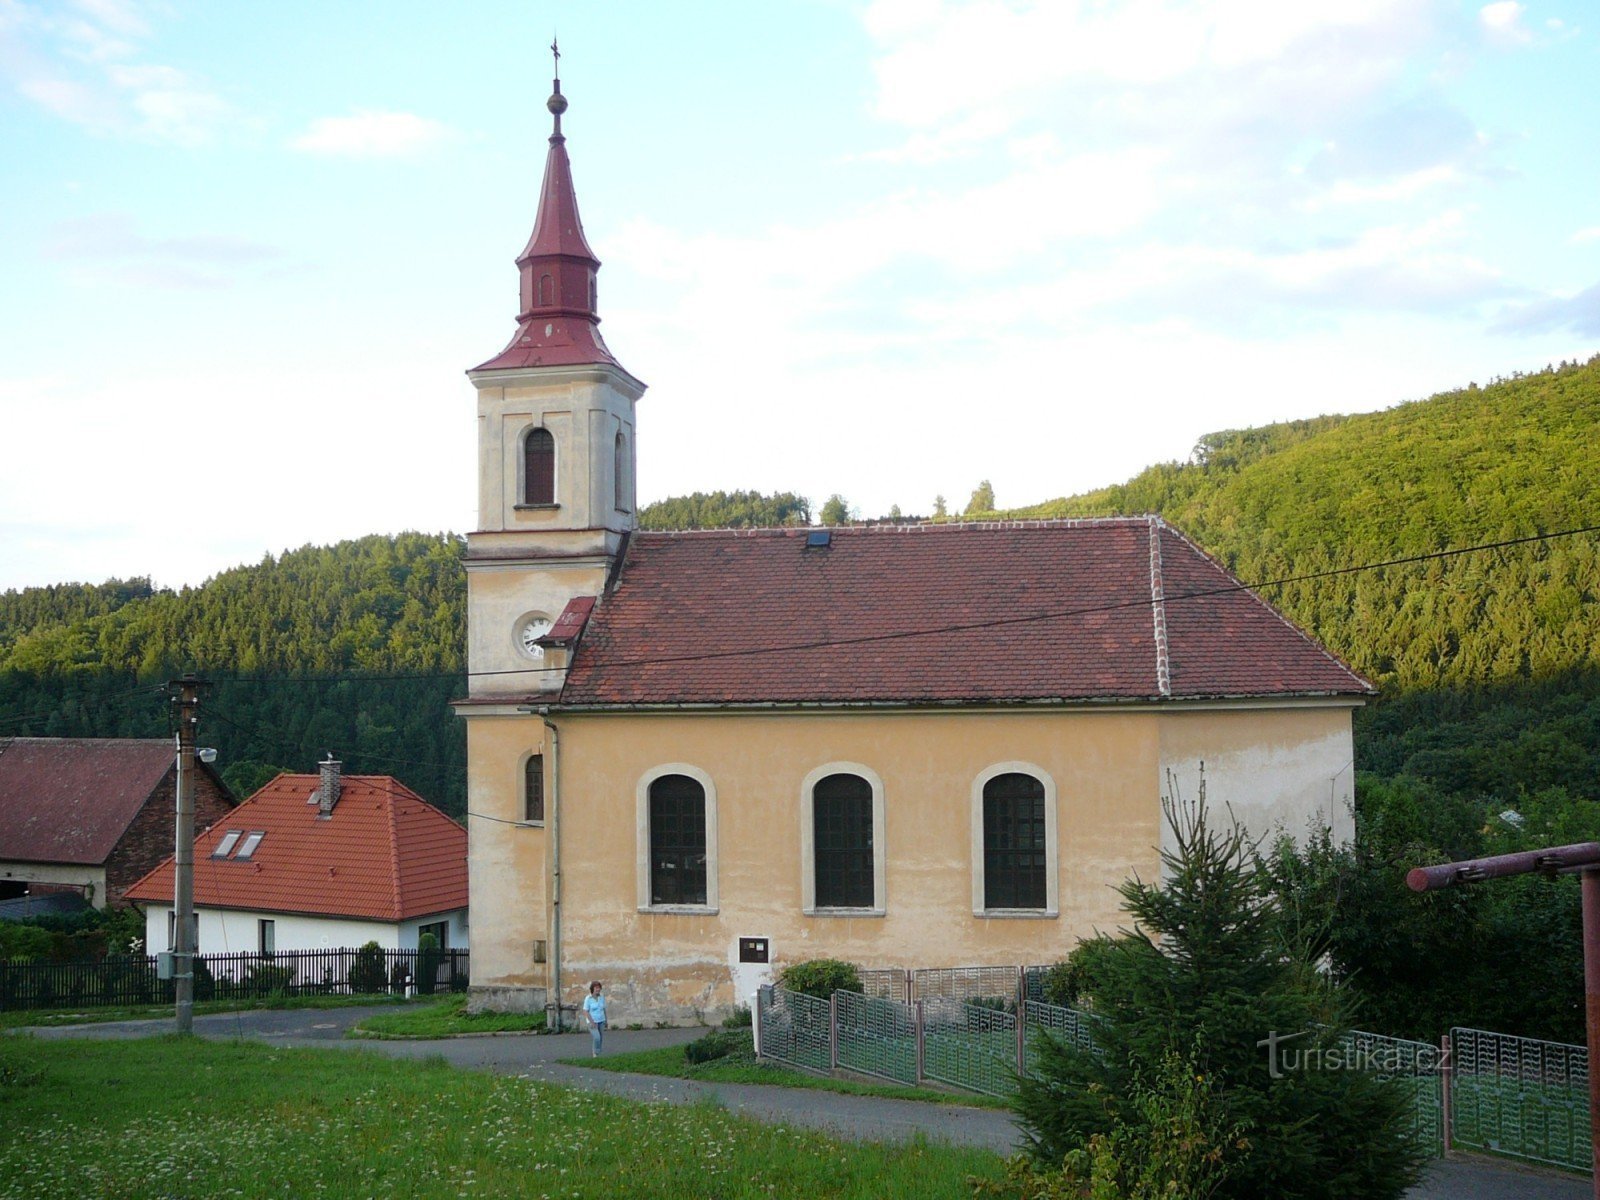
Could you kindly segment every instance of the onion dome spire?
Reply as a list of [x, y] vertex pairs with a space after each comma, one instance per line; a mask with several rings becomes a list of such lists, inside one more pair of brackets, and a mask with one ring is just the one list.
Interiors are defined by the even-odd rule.
[[546, 106], [554, 118], [536, 221], [532, 234], [516, 262], [520, 278], [518, 329], [502, 353], [474, 369], [484, 369], [616, 363], [598, 332], [596, 276], [600, 263], [588, 245], [581, 224], [561, 120], [569, 105], [560, 88], [558, 44], [550, 46], [555, 60], [553, 88]]

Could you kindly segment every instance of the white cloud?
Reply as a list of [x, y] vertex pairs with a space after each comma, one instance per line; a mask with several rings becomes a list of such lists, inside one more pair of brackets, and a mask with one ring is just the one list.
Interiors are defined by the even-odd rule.
[[1572, 244], [1583, 244], [1594, 241], [1600, 241], [1600, 225], [1580, 229], [1572, 234], [1569, 240]]
[[324, 117], [313, 120], [305, 132], [291, 141], [292, 148], [305, 152], [336, 157], [367, 158], [400, 158], [424, 152], [455, 136], [453, 131], [443, 123], [411, 113], [364, 110], [345, 117]]
[[1507, 45], [1527, 43], [1532, 40], [1532, 35], [1521, 23], [1527, 7], [1516, 0], [1495, 0], [1495, 2], [1484, 5], [1479, 12], [1480, 23], [1491, 40]]
[[43, 249], [45, 257], [69, 264], [73, 273], [96, 285], [108, 278], [129, 285], [179, 290], [223, 288], [230, 286], [267, 263], [282, 257], [277, 247], [235, 235], [197, 234], [163, 237], [144, 235], [124, 213], [103, 213], [56, 223]]
[[208, 142], [219, 125], [232, 116], [232, 107], [207, 84], [174, 66], [143, 61], [141, 43], [151, 32], [137, 5], [116, 0], [74, 0], [69, 10], [35, 9], [12, 1], [0, 9], [0, 58], [18, 93], [59, 117], [100, 134], [135, 137], [193, 147]]

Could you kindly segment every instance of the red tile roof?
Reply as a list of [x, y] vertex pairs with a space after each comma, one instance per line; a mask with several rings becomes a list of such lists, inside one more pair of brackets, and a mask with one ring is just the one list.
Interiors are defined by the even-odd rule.
[[617, 586], [595, 609], [574, 658], [561, 702], [578, 705], [910, 702], [915, 703], [1055, 702], [1369, 694], [1372, 687], [1231, 577], [1223, 568], [1157, 517], [837, 528], [828, 547], [808, 547], [805, 529], [638, 532], [632, 536]]
[[[280, 774], [195, 841], [195, 903], [202, 906], [398, 921], [467, 907], [467, 831], [402, 784], [388, 776], [343, 776], [340, 799], [327, 819], [322, 819], [313, 797], [319, 785], [319, 775]], [[170, 858], [128, 890], [128, 899], [169, 904], [173, 895], [173, 866]], [[213, 858], [211, 854], [229, 830], [265, 833], [251, 859]]]
[[71, 864], [104, 864], [146, 801], [175, 763], [175, 744], [162, 739], [18, 738], [0, 740], [0, 860]]

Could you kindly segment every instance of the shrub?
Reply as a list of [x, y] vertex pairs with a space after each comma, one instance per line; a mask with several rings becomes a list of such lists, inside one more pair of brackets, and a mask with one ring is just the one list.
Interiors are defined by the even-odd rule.
[[723, 1018], [722, 1023], [723, 1027], [728, 1029], [745, 1028], [752, 1027], [753, 1019], [751, 1008], [747, 1005], [740, 1005], [734, 1011]]
[[376, 940], [370, 940], [357, 950], [348, 978], [352, 993], [361, 994], [374, 994], [386, 991], [387, 977], [384, 952]]
[[268, 963], [254, 963], [247, 969], [243, 981], [244, 990], [250, 995], [263, 996], [275, 994], [286, 994], [294, 972], [292, 967], [276, 965]]
[[397, 958], [390, 967], [389, 976], [389, 989], [393, 994], [403, 996], [406, 992], [407, 983], [411, 978], [411, 973], [404, 961]]
[[1347, 1030], [1345, 996], [1302, 959], [1285, 954], [1267, 878], [1250, 867], [1253, 845], [1237, 824], [1220, 831], [1208, 824], [1203, 791], [1197, 805], [1163, 802], [1173, 848], [1162, 853], [1164, 879], [1156, 886], [1131, 878], [1119, 889], [1135, 930], [1110, 940], [1084, 986], [1097, 1019], [1095, 1055], [1050, 1036], [1040, 1037], [1038, 1067], [1021, 1080], [1015, 1106], [1034, 1163], [1054, 1169], [1072, 1154], [1102, 1146], [1115, 1155], [1145, 1153], [1164, 1135], [1140, 1093], [1142, 1081], [1164, 1079], [1175, 1054], [1207, 1083], [1206, 1108], [1216, 1114], [1210, 1130], [1236, 1130], [1252, 1147], [1217, 1184], [1216, 1195], [1236, 1200], [1282, 1195], [1311, 1200], [1399, 1198], [1420, 1176], [1424, 1150], [1409, 1135], [1405, 1087], [1356, 1070], [1278, 1069], [1259, 1045], [1265, 1036], [1292, 1037], [1306, 1064], [1315, 1049], [1331, 1056]]
[[423, 933], [419, 939], [416, 961], [416, 990], [419, 995], [432, 995], [435, 991], [441, 955], [438, 939], [433, 933]]
[[750, 1049], [750, 1037], [732, 1031], [715, 1030], [684, 1046], [685, 1062], [693, 1065], [724, 1058], [736, 1053]]
[[1088, 995], [1092, 993], [1097, 973], [1113, 951], [1113, 940], [1103, 934], [1080, 941], [1064, 961], [1057, 963], [1046, 970], [1042, 982], [1042, 999], [1048, 1004], [1075, 1009], [1085, 1007]]
[[1021, 1155], [1008, 1162], [1005, 1183], [982, 1181], [976, 1186], [978, 1195], [1006, 1196], [1021, 1200], [1203, 1200], [1214, 1195], [1251, 1149], [1236, 1127], [1225, 1127], [1211, 1080], [1196, 1071], [1192, 1061], [1169, 1054], [1154, 1081], [1135, 1083], [1128, 1105], [1132, 1119], [1116, 1118], [1108, 1132], [1093, 1135], [1084, 1147], [1068, 1152], [1059, 1165], [1038, 1165]]
[[819, 959], [794, 963], [784, 968], [779, 977], [780, 985], [787, 990], [825, 999], [829, 999], [836, 990], [862, 992], [862, 985], [857, 968], [852, 964], [832, 959]]
[[192, 959], [193, 991], [193, 999], [197, 1001], [211, 1000], [216, 998], [217, 987], [214, 975], [205, 959], [197, 956]]

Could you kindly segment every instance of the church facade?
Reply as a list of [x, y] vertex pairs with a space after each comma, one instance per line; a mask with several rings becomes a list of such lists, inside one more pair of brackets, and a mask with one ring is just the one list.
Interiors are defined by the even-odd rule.
[[744, 1002], [785, 963], [830, 956], [870, 967], [1048, 963], [1121, 920], [1115, 887], [1131, 874], [1158, 875], [1164, 794], [1195, 795], [1200, 783], [1258, 835], [1329, 825], [1340, 838], [1351, 835], [1352, 712], [1373, 690], [1160, 518], [657, 533], [635, 529], [636, 407], [646, 387], [618, 364], [598, 332], [596, 258], [583, 235], [561, 121], [567, 103], [556, 80], [553, 129], [535, 229], [517, 262], [521, 289], [516, 331], [505, 350], [468, 373], [478, 393], [479, 525], [468, 541], [470, 687], [456, 709], [467, 721], [474, 1004], [527, 1010], [578, 999], [591, 979], [605, 979], [620, 1021], [708, 1019]]

